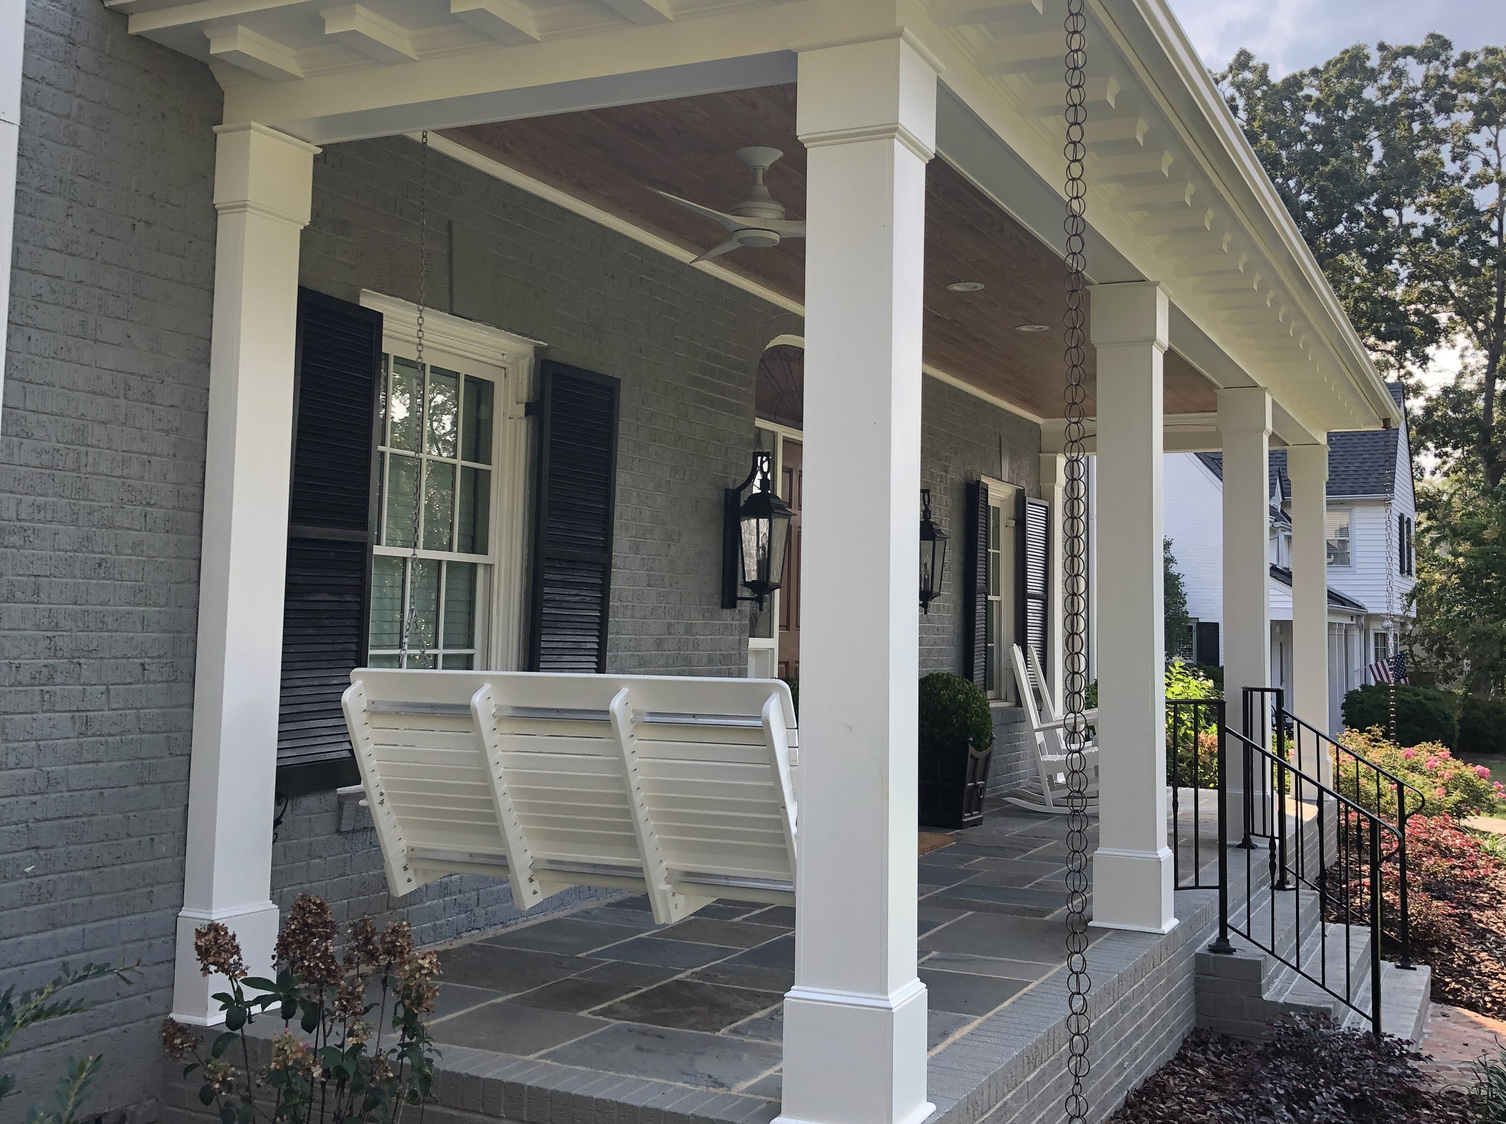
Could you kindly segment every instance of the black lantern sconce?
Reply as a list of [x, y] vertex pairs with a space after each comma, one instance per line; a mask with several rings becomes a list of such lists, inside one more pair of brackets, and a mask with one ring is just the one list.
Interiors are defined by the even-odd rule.
[[920, 605], [928, 616], [929, 604], [941, 595], [948, 534], [931, 519], [930, 489], [921, 489], [923, 509], [920, 524], [919, 539], [920, 561], [920, 586], [919, 595]]
[[727, 489], [725, 495], [723, 579], [722, 608], [733, 609], [741, 602], [753, 601], [761, 611], [768, 597], [781, 586], [787, 553], [787, 544], [792, 510], [774, 491], [772, 476], [772, 453], [765, 451], [755, 452], [752, 468], [747, 478], [737, 487]]

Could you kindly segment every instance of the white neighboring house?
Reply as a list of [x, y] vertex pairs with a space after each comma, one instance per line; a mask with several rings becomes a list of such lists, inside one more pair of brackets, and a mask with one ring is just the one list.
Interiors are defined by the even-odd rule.
[[[1369, 666], [1392, 655], [1404, 620], [1416, 614], [1408, 599], [1415, 580], [1415, 495], [1409, 435], [1404, 424], [1401, 429], [1330, 433], [1327, 497], [1328, 612], [1330, 724], [1335, 732], [1341, 725], [1341, 704], [1346, 691], [1374, 680]], [[1222, 664], [1222, 456], [1217, 453], [1178, 453], [1165, 456], [1165, 530], [1185, 584], [1192, 627], [1186, 646], [1199, 664]], [[1271, 671], [1273, 684], [1292, 691], [1291, 488], [1284, 449], [1270, 451], [1270, 565]], [[1401, 387], [1389, 383], [1392, 395], [1401, 406]]]

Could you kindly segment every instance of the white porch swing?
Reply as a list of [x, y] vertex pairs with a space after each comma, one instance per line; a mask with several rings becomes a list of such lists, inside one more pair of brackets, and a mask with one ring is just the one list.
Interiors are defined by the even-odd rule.
[[[574, 885], [620, 887], [647, 892], [656, 922], [669, 925], [721, 896], [778, 904], [793, 903], [797, 831], [795, 790], [798, 738], [791, 690], [776, 680], [361, 668], [341, 699], [368, 805], [372, 813], [391, 894], [399, 897], [447, 874], [507, 877], [520, 910]], [[427, 274], [428, 137], [422, 136], [417, 360], [423, 365]], [[411, 599], [402, 629], [399, 664], [407, 665], [417, 600]], [[414, 488], [413, 527], [420, 527], [422, 488]], [[415, 425], [423, 432], [424, 404], [420, 394]], [[419, 659], [428, 656], [420, 629]], [[416, 534], [409, 569], [419, 552]]]

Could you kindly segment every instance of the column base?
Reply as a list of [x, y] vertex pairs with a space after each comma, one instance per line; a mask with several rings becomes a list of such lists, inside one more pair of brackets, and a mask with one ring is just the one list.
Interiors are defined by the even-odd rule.
[[278, 906], [269, 901], [236, 908], [218, 911], [183, 908], [178, 915], [174, 983], [173, 1017], [184, 1024], [212, 1027], [223, 1022], [220, 1004], [210, 996], [228, 989], [228, 981], [219, 973], [203, 976], [194, 951], [195, 931], [210, 921], [222, 922], [234, 932], [241, 947], [243, 961], [251, 975], [269, 975], [280, 921]]
[[1179, 924], [1174, 912], [1173, 856], [1171, 850], [1164, 846], [1155, 851], [1130, 851], [1099, 848], [1093, 856], [1093, 916], [1090, 927], [1120, 929], [1161, 934], [1168, 933]]
[[889, 997], [797, 986], [787, 993], [784, 1004], [784, 1059], [782, 1111], [773, 1124], [921, 1124], [936, 1108], [926, 1100], [927, 1006], [925, 986], [917, 979]]

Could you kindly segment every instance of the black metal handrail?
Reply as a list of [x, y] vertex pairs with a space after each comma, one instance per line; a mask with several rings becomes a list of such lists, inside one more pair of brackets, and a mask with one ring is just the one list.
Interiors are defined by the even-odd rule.
[[[1393, 828], [1394, 847], [1382, 856], [1382, 865], [1396, 864], [1398, 907], [1393, 937], [1400, 957], [1398, 967], [1413, 970], [1408, 894], [1407, 825], [1409, 818], [1426, 811], [1427, 797], [1420, 789], [1282, 708], [1278, 712], [1278, 724], [1291, 731], [1290, 754], [1300, 764], [1309, 760], [1321, 761], [1325, 754], [1332, 763], [1334, 788], [1342, 793], [1347, 791], [1351, 782], [1356, 802], [1367, 802], [1373, 797], [1376, 815]], [[1387, 798], [1395, 803], [1395, 814], [1388, 819]]]
[[[1203, 805], [1219, 798], [1222, 754], [1220, 743], [1225, 723], [1225, 702], [1220, 698], [1167, 700], [1167, 780], [1169, 785], [1173, 830], [1173, 885], [1178, 889], [1213, 889], [1218, 884], [1207, 871], [1222, 833], [1203, 839], [1209, 816]], [[1191, 804], [1189, 823], [1183, 824], [1184, 800]], [[1213, 811], [1211, 826], [1217, 828], [1217, 811]], [[1213, 741], [1213, 753], [1208, 752], [1208, 741]]]
[[[1239, 754], [1242, 776], [1266, 783], [1244, 789], [1241, 843], [1252, 842], [1245, 850], [1244, 917], [1232, 917], [1227, 907], [1227, 889], [1221, 893], [1220, 937], [1210, 949], [1216, 952], [1233, 951], [1227, 936], [1231, 931], [1280, 961], [1329, 996], [1368, 1019], [1377, 1035], [1381, 1029], [1381, 939], [1385, 926], [1383, 879], [1383, 840], [1401, 842], [1396, 827], [1324, 783], [1317, 775], [1296, 767], [1280, 751], [1274, 751], [1236, 731], [1225, 730], [1226, 752]], [[1268, 923], [1264, 930], [1257, 923], [1255, 838], [1265, 837], [1270, 887]], [[1364, 980], [1354, 972], [1355, 931], [1369, 930], [1369, 1003], [1363, 1006], [1359, 992]], [[1302, 921], [1303, 889], [1318, 896], [1316, 956], [1305, 950]], [[1326, 920], [1334, 917], [1343, 932], [1342, 984], [1329, 969], [1331, 939]], [[1291, 911], [1293, 948], [1278, 948], [1278, 914], [1285, 903]], [[1263, 819], [1274, 831], [1245, 830], [1260, 813], [1265, 804]], [[1231, 835], [1223, 835], [1226, 852]]]

